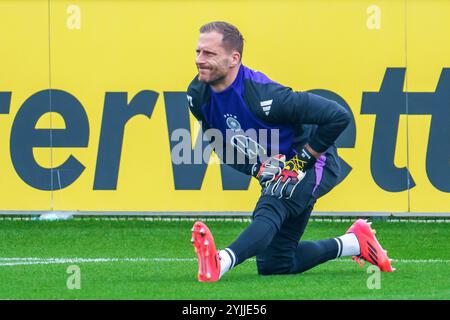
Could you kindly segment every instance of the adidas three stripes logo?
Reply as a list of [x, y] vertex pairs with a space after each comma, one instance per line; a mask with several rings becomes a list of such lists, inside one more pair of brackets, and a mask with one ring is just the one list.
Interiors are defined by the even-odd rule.
[[260, 104], [262, 108], [266, 115], [267, 116], [269, 115], [273, 100], [272, 98], [271, 100], [269, 100], [261, 101]]

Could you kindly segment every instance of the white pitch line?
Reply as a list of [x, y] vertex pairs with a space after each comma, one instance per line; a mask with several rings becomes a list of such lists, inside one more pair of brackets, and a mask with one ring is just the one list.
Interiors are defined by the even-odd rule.
[[57, 261], [61, 261], [78, 262], [76, 261], [85, 262], [153, 262], [166, 261], [170, 262], [177, 261], [192, 261], [196, 259], [192, 258], [81, 258], [77, 257], [71, 258], [58, 258], [50, 257], [52, 258], [30, 257], [0, 257], [0, 261]]
[[181, 258], [49, 258], [27, 257], [20, 258], [16, 257], [8, 258], [4, 258], [0, 257], [0, 266], [32, 265], [58, 264], [77, 263], [100, 263], [123, 262], [177, 262], [196, 261], [196, 259], [188, 258], [185, 259]]
[[[75, 263], [100, 263], [123, 262], [144, 262], [148, 263], [169, 262], [195, 262], [197, 258], [50, 258], [28, 257], [0, 257], [0, 266], [36, 265], [60, 264]], [[450, 260], [438, 259], [393, 259], [392, 263], [421, 264], [437, 264], [441, 263], [446, 264], [450, 264]], [[339, 259], [331, 261], [335, 262], [348, 263], [353, 261], [349, 259]], [[251, 261], [255, 261], [255, 259], [248, 259]]]
[[[446, 264], [446, 263], [450, 264], [450, 260], [438, 259], [422, 259], [424, 260], [416, 259], [392, 259], [392, 263], [405, 263], [409, 264], [422, 263], [431, 263], [429, 264], [438, 263], [442, 263]], [[343, 259], [339, 260], [333, 260], [336, 262], [354, 262], [351, 260], [347, 259]]]

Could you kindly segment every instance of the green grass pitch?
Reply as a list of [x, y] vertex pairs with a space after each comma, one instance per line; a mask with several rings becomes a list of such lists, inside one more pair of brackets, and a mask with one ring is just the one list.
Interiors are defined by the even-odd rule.
[[[379, 288], [368, 288], [368, 278], [374, 274], [367, 273], [368, 264], [362, 269], [348, 257], [328, 262], [299, 275], [258, 276], [254, 259], [248, 260], [227, 274], [218, 283], [200, 283], [196, 281], [197, 265], [193, 248], [190, 243], [192, 221], [98, 220], [78, 218], [70, 221], [0, 221], [0, 299], [94, 299], [219, 300], [256, 299], [260, 300], [345, 299], [450, 299], [450, 223], [393, 222], [377, 220], [373, 222], [379, 240], [391, 257], [397, 260], [393, 264], [397, 272], [380, 274]], [[229, 245], [246, 226], [248, 222], [224, 221], [207, 221], [219, 248]], [[352, 222], [334, 222], [310, 221], [303, 239], [322, 239], [342, 235]], [[69, 289], [67, 285], [69, 277], [74, 276], [69, 267], [74, 265], [79, 268], [79, 289]]]

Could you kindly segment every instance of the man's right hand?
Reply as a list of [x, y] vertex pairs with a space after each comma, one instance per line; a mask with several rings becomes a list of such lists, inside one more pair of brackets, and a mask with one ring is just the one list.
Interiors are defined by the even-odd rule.
[[261, 164], [258, 163], [254, 165], [252, 171], [252, 175], [258, 179], [260, 184], [263, 188], [267, 187], [270, 183], [274, 181], [277, 176], [280, 175], [285, 165], [286, 156], [279, 154], [269, 158]]
[[252, 175], [258, 178], [259, 182], [262, 187], [262, 195], [269, 195], [281, 199], [281, 198], [290, 199], [297, 186], [304, 177], [305, 177], [306, 173], [298, 168], [297, 167], [299, 160], [295, 157], [287, 162], [284, 155], [279, 154], [269, 158], [261, 164], [255, 164], [252, 170]]

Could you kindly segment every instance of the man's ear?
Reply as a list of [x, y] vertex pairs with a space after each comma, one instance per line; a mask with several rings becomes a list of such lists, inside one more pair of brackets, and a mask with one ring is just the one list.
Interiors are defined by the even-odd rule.
[[241, 58], [241, 56], [239, 52], [234, 50], [233, 51], [231, 57], [231, 67], [235, 67], [235, 66], [239, 65]]

